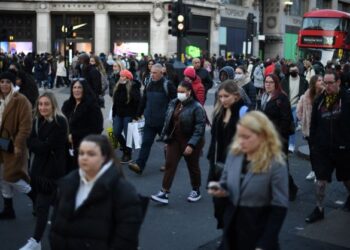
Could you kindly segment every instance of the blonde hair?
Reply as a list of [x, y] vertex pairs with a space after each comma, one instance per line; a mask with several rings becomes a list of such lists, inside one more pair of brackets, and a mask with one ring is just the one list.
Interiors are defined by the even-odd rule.
[[[131, 80], [127, 79], [125, 85], [126, 85], [127, 99], [127, 104], [129, 104], [131, 97], [131, 91], [133, 82]], [[113, 97], [115, 93], [119, 87], [121, 83], [121, 79], [119, 79], [113, 90]]]
[[[261, 141], [256, 151], [252, 156], [251, 165], [252, 163], [252, 173], [262, 173], [268, 171], [273, 161], [283, 164], [285, 163], [284, 156], [282, 149], [282, 144], [279, 137], [278, 133], [275, 128], [272, 122], [268, 118], [265, 114], [259, 111], [251, 111], [242, 117], [237, 124], [251, 131], [261, 137]], [[236, 134], [232, 143], [231, 152], [234, 154], [241, 154], [243, 153], [240, 146], [240, 142], [237, 133]]]
[[117, 65], [120, 69], [120, 71], [125, 69], [125, 68], [121, 61], [120, 60], [116, 60], [113, 64], [113, 66]]

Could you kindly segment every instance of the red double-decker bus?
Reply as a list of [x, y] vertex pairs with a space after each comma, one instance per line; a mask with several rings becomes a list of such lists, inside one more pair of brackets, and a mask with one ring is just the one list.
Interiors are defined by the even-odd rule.
[[317, 10], [305, 13], [303, 19], [302, 27], [299, 33], [298, 40], [299, 54], [300, 58], [311, 58], [316, 56], [320, 58], [321, 62], [325, 65], [330, 60], [339, 59], [349, 59], [350, 55], [350, 14], [341, 11], [326, 9], [322, 10]]

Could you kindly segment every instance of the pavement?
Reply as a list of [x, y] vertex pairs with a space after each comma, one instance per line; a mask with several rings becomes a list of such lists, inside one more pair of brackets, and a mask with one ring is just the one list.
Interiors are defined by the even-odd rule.
[[[208, 163], [205, 156], [207, 152], [210, 138], [210, 127], [206, 127], [206, 143], [200, 163], [202, 174], [202, 199], [196, 203], [190, 203], [185, 200], [191, 189], [187, 168], [184, 160], [180, 161], [170, 194], [169, 205], [165, 206], [159, 205], [151, 201], [140, 234], [140, 249], [151, 250], [216, 250], [222, 232], [216, 229], [216, 222], [213, 216], [213, 207], [211, 199], [206, 193], [204, 188], [208, 172]], [[309, 225], [304, 222], [304, 218], [313, 210], [315, 202], [313, 182], [306, 181], [305, 177], [310, 170], [310, 165], [307, 159], [297, 152], [290, 155], [290, 164], [291, 172], [299, 188], [298, 195], [296, 201], [290, 203], [288, 214], [280, 234], [281, 250], [341, 250], [350, 249], [349, 235], [350, 221], [350, 213], [342, 212], [341, 207], [347, 196], [347, 192], [341, 183], [334, 181], [328, 186], [325, 202], [325, 220]], [[0, 250], [14, 250], [24, 245], [33, 232], [35, 219], [31, 214], [32, 209], [29, 198], [19, 194], [14, 199], [14, 205], [17, 216], [17, 220], [0, 222]], [[129, 170], [126, 165], [123, 166], [126, 177], [142, 195], [149, 196], [157, 192], [161, 187], [163, 173], [158, 170], [164, 164], [163, 143], [154, 143], [146, 169], [142, 176], [138, 176]], [[69, 92], [68, 88], [53, 89], [60, 105], [68, 98]], [[209, 117], [211, 117], [214, 88], [209, 93], [206, 108]], [[111, 103], [111, 98], [106, 96], [106, 108], [102, 111], [107, 119]], [[306, 144], [299, 131], [297, 137], [297, 149]], [[50, 249], [46, 234], [42, 240], [43, 250]], [[137, 157], [137, 149], [133, 154], [133, 159]], [[122, 153], [117, 149], [116, 153], [119, 157]], [[111, 125], [106, 118], [105, 126]], [[0, 209], [4, 203], [0, 200]]]

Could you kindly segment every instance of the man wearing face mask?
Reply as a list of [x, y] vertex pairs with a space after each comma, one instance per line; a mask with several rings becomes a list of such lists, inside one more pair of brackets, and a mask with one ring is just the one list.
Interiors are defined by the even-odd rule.
[[238, 66], [235, 70], [235, 74], [234, 81], [239, 87], [241, 87], [249, 98], [251, 102], [250, 107], [251, 109], [255, 109], [256, 105], [256, 90], [252, 82], [250, 77], [247, 73], [246, 67], [241, 65], [242, 66]]
[[144, 115], [145, 120], [145, 124], [143, 132], [142, 143], [138, 158], [134, 163], [129, 163], [129, 169], [136, 173], [141, 175], [144, 170], [155, 138], [157, 134], [161, 134], [168, 104], [172, 99], [176, 98], [176, 89], [172, 82], [165, 79], [162, 73], [163, 66], [156, 62], [151, 69], [151, 81], [144, 90], [143, 94], [137, 113], [137, 117]]
[[[300, 98], [305, 92], [308, 88], [308, 83], [304, 77], [299, 75], [299, 71], [297, 65], [292, 63], [289, 67], [289, 76], [287, 76], [282, 80], [281, 84], [284, 91], [288, 96], [291, 104], [291, 107], [294, 121], [295, 125], [297, 121], [296, 112], [296, 107], [298, 102]], [[290, 136], [289, 141], [289, 151], [294, 152], [295, 146], [295, 134], [294, 134]]]

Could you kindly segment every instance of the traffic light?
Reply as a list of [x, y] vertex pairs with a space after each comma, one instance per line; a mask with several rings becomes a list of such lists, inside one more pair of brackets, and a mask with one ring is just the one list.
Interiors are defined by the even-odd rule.
[[168, 33], [169, 35], [176, 36], [178, 35], [177, 24], [177, 19], [179, 12], [178, 3], [176, 2], [174, 3], [170, 3], [168, 6], [169, 13], [168, 14], [168, 24], [169, 28]]
[[185, 24], [185, 33], [187, 33], [190, 29], [191, 31], [192, 25], [192, 15], [191, 8], [187, 5], [186, 4], [184, 8]]
[[247, 20], [247, 29], [248, 39], [250, 39], [252, 37], [256, 36], [256, 28], [254, 20], [256, 19], [256, 16], [252, 13], [248, 13]]

